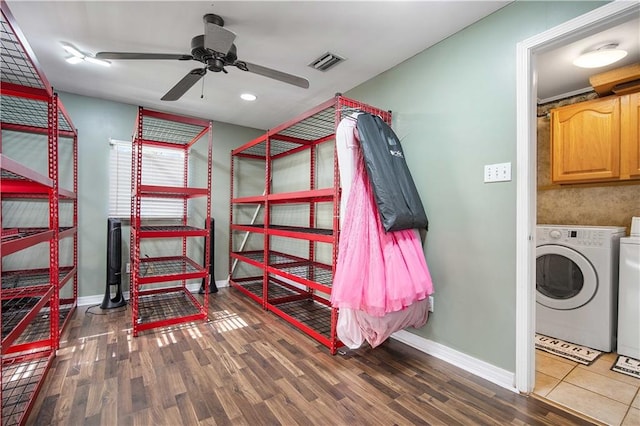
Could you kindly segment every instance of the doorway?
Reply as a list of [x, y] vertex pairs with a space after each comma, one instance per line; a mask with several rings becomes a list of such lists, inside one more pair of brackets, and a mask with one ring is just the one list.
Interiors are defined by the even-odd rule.
[[640, 13], [640, 3], [619, 1], [613, 2], [521, 42], [517, 46], [517, 192], [516, 249], [516, 353], [515, 386], [521, 393], [532, 393], [535, 382], [535, 348], [534, 344], [535, 322], [535, 273], [536, 242], [535, 237], [536, 215], [536, 168], [537, 162], [536, 147], [537, 143], [536, 106], [537, 91], [536, 80], [536, 55], [624, 22]]

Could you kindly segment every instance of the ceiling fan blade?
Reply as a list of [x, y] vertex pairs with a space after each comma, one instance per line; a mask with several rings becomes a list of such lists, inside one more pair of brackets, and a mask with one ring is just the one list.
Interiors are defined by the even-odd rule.
[[181, 97], [194, 85], [206, 74], [207, 68], [198, 68], [192, 70], [184, 77], [171, 89], [160, 99], [166, 101], [173, 101], [177, 100]]
[[183, 54], [150, 53], [117, 52], [99, 52], [94, 56], [98, 59], [125, 60], [190, 60], [194, 58], [191, 55]]
[[213, 23], [205, 22], [204, 48], [224, 54], [228, 53], [237, 35], [231, 31]]
[[309, 88], [309, 81], [304, 78], [272, 69], [243, 61], [237, 61], [234, 65], [243, 71], [247, 71], [283, 82], [297, 86], [305, 89]]

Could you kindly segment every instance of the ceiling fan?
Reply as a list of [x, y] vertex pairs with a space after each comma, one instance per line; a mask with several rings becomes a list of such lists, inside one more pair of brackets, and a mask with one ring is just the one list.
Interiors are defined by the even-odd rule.
[[234, 43], [237, 34], [225, 28], [223, 18], [214, 14], [206, 14], [203, 18], [205, 26], [205, 33], [194, 37], [191, 41], [191, 54], [145, 53], [115, 52], [100, 52], [95, 55], [96, 59], [109, 60], [177, 60], [182, 61], [193, 60], [203, 63], [204, 67], [193, 69], [188, 73], [172, 88], [160, 99], [170, 101], [178, 100], [209, 71], [227, 73], [225, 66], [233, 66], [241, 70], [260, 75], [303, 88], [309, 88], [309, 81], [300, 77], [237, 59], [237, 49]]

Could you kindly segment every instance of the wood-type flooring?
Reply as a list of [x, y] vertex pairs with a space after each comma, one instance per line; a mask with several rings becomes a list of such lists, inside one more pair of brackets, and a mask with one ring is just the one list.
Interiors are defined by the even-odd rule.
[[61, 347], [27, 421], [29, 425], [348, 425], [573, 425], [590, 423], [537, 399], [516, 394], [394, 340], [389, 340], [376, 349], [368, 347], [332, 356], [326, 348], [231, 288], [223, 288], [210, 299], [210, 321], [147, 331], [133, 338], [130, 307], [104, 311], [96, 307], [79, 307], [62, 339]]

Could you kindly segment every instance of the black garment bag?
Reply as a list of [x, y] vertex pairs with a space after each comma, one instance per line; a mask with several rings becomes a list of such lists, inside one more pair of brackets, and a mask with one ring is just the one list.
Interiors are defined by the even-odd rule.
[[428, 220], [420, 198], [407, 165], [399, 139], [393, 131], [380, 117], [365, 112], [357, 116], [357, 128], [367, 171], [385, 231], [396, 231], [406, 229], [428, 229]]

